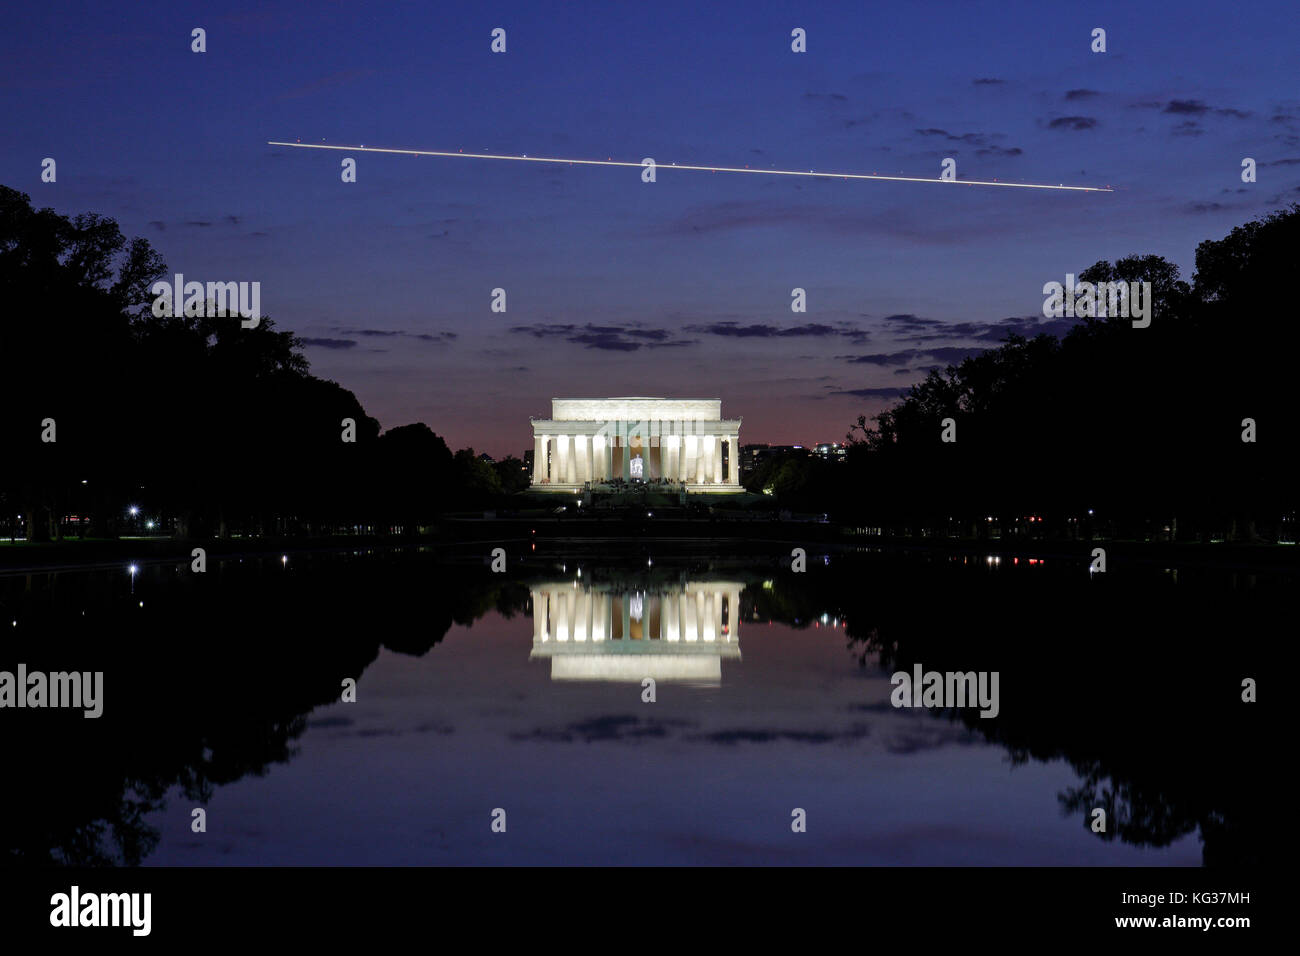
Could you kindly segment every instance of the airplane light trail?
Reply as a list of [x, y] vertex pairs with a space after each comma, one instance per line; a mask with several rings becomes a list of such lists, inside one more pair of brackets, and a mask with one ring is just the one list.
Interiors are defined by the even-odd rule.
[[[1113, 188], [1083, 186], [1035, 184], [995, 181], [950, 180], [915, 177], [854, 173], [843, 173], [692, 165], [656, 163], [653, 168], [657, 170], [686, 170], [731, 173], [746, 173], [851, 180], [874, 180], [904, 182], [943, 183], [982, 186], [1082, 192], [1113, 192]], [[467, 158], [575, 165], [646, 168], [642, 162], [563, 158], [421, 150], [315, 144], [268, 141], [268, 145], [315, 149], [451, 158]]]

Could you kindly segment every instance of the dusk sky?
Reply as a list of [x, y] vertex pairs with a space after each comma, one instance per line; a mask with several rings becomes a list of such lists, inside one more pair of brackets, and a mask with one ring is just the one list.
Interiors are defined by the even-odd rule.
[[[0, 181], [65, 214], [99, 212], [154, 244], [172, 271], [200, 280], [260, 281], [263, 313], [305, 339], [313, 372], [350, 388], [385, 428], [422, 420], [455, 447], [519, 456], [532, 444], [528, 416], [549, 417], [551, 397], [721, 397], [724, 417], [743, 417], [742, 442], [840, 440], [859, 413], [875, 414], [926, 373], [1015, 332], [1062, 331], [1070, 320], [1044, 321], [1042, 286], [1097, 262], [1136, 253], [1166, 255], [1191, 279], [1196, 244], [1300, 198], [1300, 100], [1295, 3], [1094, 3], [702, 4], [316, 3], [45, 3], [11, 8], [0, 41]], [[300, 150], [267, 146], [267, 140], [710, 165], [937, 176], [944, 156], [956, 158], [958, 178], [1115, 186], [1110, 194], [671, 171], [643, 184], [639, 170]], [[355, 154], [359, 182], [341, 182], [340, 158]], [[1258, 161], [1258, 183], [1241, 182], [1242, 158]], [[207, 30], [207, 53], [190, 52], [192, 28]], [[57, 183], [41, 183], [42, 158], [57, 160]], [[791, 313], [792, 288], [807, 290], [807, 313]], [[1089, 51], [1094, 27], [1106, 29], [1107, 53]], [[490, 52], [491, 30], [507, 30], [507, 52]], [[807, 30], [807, 53], [791, 52], [793, 28]], [[495, 287], [507, 290], [507, 313], [489, 310]]]

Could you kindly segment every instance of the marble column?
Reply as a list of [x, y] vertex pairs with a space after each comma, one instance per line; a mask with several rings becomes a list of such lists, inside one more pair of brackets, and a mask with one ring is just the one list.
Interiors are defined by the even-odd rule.
[[728, 640], [733, 641], [738, 641], [739, 636], [740, 616], [740, 589], [733, 589], [730, 594], [729, 601], [729, 627]]
[[591, 638], [593, 642], [598, 642], [606, 639], [607, 617], [606, 608], [607, 610], [606, 596], [593, 591], [591, 595], [592, 609], [592, 633]]
[[555, 639], [560, 642], [566, 642], [569, 638], [569, 618], [567, 612], [567, 603], [562, 594], [556, 594], [552, 606], [556, 609], [555, 626]]
[[556, 465], [551, 483], [562, 484], [567, 481], [569, 454], [569, 437], [564, 435], [558, 435], [554, 437], [555, 445], [555, 461]]
[[534, 443], [534, 452], [532, 480], [532, 484], [536, 485], [540, 483], [543, 476], [544, 478], [544, 453], [545, 441], [542, 436], [535, 436]]
[[729, 447], [729, 482], [733, 484], [740, 484], [740, 450], [738, 436], [733, 435], [728, 439]]
[[589, 640], [591, 605], [588, 594], [580, 589], [573, 589], [571, 596], [574, 603], [574, 641], [583, 642]]
[[723, 612], [722, 608], [723, 600], [723, 596], [721, 590], [715, 590], [713, 596], [713, 639], [719, 641], [723, 640], [722, 628], [723, 620]]
[[715, 484], [721, 484], [723, 479], [722, 450], [721, 436], [712, 436], [710, 440], [713, 456], [713, 480]]

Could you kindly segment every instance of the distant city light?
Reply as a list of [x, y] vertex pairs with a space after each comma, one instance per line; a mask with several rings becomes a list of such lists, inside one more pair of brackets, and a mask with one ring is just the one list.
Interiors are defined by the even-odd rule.
[[129, 511], [130, 515], [134, 516], [138, 515], [139, 511], [139, 507], [134, 505], [129, 507]]

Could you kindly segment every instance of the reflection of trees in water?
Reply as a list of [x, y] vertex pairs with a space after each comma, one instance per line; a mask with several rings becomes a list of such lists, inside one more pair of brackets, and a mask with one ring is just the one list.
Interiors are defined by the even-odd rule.
[[[488, 577], [485, 569], [450, 569], [405, 558], [329, 559], [296, 559], [293, 574], [280, 569], [278, 560], [210, 569], [206, 576], [168, 570], [165, 587], [138, 586], [136, 599], [103, 575], [37, 575], [0, 596], [21, 617], [29, 645], [11, 641], [0, 658], [0, 669], [13, 670], [19, 660], [31, 670], [104, 670], [104, 716], [88, 721], [78, 711], [6, 710], [5, 761], [17, 771], [0, 791], [0, 862], [9, 865], [137, 865], [157, 847], [161, 834], [148, 823], [149, 815], [163, 808], [173, 787], [185, 805], [206, 806], [217, 788], [291, 760], [312, 709], [339, 702], [344, 677], [358, 678], [383, 647], [418, 657], [440, 642], [453, 623], [468, 624], [493, 608], [509, 617], [524, 610], [528, 589]], [[137, 602], [147, 596], [147, 615]]]
[[1107, 832], [1096, 836], [1137, 846], [1165, 847], [1186, 833], [1199, 832], [1205, 864], [1256, 863], [1264, 836], [1258, 817], [1264, 765], [1277, 757], [1265, 751], [1259, 705], [1241, 703], [1240, 680], [1263, 671], [1264, 641], [1286, 618], [1282, 581], [1239, 590], [1228, 573], [1182, 571], [1180, 584], [1156, 571], [1140, 575], [1113, 573], [1089, 580], [1084, 566], [990, 568], [970, 562], [888, 556], [849, 566], [845, 561], [801, 575], [779, 574], [773, 588], [745, 591], [759, 617], [808, 624], [825, 612], [846, 619], [850, 647], [864, 666], [877, 664], [887, 673], [921, 664], [928, 671], [999, 671], [1001, 714], [989, 720], [970, 709], [945, 715], [1008, 749], [1012, 764], [1063, 759], [1079, 774], [1080, 782], [1059, 795], [1062, 810], [1088, 828], [1094, 807], [1106, 809]]
[[[453, 568], [402, 556], [295, 558], [293, 571], [226, 565], [203, 576], [180, 572], [162, 588], [140, 580], [149, 614], [125, 598], [123, 582], [96, 575], [49, 575], [0, 593], [0, 602], [23, 618], [22, 636], [4, 649], [0, 668], [105, 670], [105, 712], [100, 720], [84, 720], [78, 712], [8, 710], [4, 761], [23, 785], [0, 787], [0, 860], [12, 864], [134, 865], [150, 856], [161, 836], [147, 821], [174, 788], [192, 806], [206, 805], [217, 787], [289, 761], [312, 709], [337, 702], [343, 677], [359, 677], [383, 648], [418, 656], [428, 652], [454, 624], [466, 626], [493, 609], [508, 617], [526, 611], [528, 587], [478, 568]], [[1262, 578], [1251, 590], [1233, 590], [1228, 575], [1182, 571], [1177, 587], [1163, 574], [1132, 577], [1116, 572], [1088, 581], [1083, 566], [1013, 569], [889, 555], [855, 560], [811, 561], [804, 575], [766, 569], [742, 592], [742, 615], [804, 627], [828, 614], [847, 622], [848, 646], [865, 667], [1000, 671], [1001, 713], [983, 720], [974, 710], [945, 715], [1007, 749], [1013, 764], [1066, 759], [1080, 780], [1059, 796], [1062, 809], [1086, 827], [1096, 806], [1107, 810], [1107, 839], [1156, 848], [1198, 831], [1206, 863], [1254, 863], [1262, 840], [1257, 802], [1266, 759], [1258, 706], [1240, 704], [1240, 678], [1264, 670], [1259, 636], [1277, 632], [1284, 594]], [[623, 580], [667, 580], [679, 572], [658, 564], [643, 571], [589, 569], [589, 574]]]

